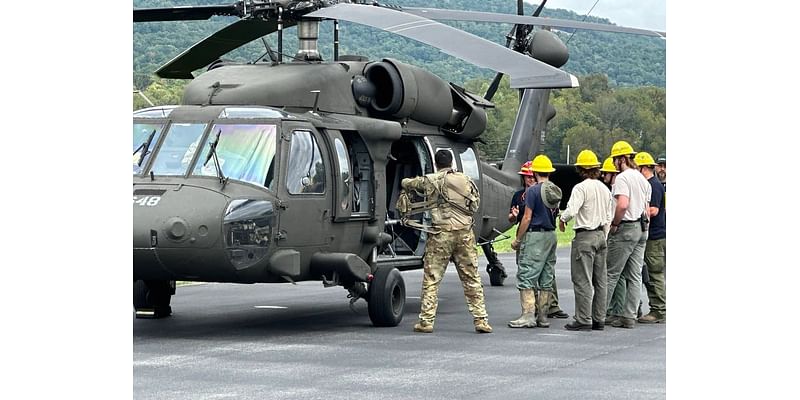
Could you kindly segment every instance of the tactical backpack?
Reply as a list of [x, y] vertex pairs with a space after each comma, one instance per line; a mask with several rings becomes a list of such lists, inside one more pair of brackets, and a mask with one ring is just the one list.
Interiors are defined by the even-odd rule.
[[[413, 215], [421, 213], [448, 204], [466, 215], [471, 216], [478, 210], [480, 203], [479, 192], [474, 182], [468, 179], [463, 180], [464, 184], [460, 185], [449, 178], [451, 173], [446, 173], [441, 181], [435, 182], [425, 175], [426, 180], [433, 189], [432, 193], [426, 198], [424, 194], [415, 190], [409, 191], [402, 189], [396, 203], [396, 208], [400, 214], [401, 222], [405, 225], [437, 234], [437, 231], [409, 219]], [[414, 201], [415, 197], [422, 200]]]

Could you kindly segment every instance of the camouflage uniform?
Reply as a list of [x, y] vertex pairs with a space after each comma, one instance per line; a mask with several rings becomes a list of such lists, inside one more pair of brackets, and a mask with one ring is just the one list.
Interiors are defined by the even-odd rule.
[[[487, 321], [488, 315], [486, 310], [482, 285], [478, 267], [475, 236], [472, 230], [473, 220], [472, 216], [448, 203], [444, 203], [431, 210], [433, 227], [438, 233], [429, 234], [424, 257], [424, 273], [422, 285], [420, 324], [431, 329], [434, 323], [438, 304], [438, 289], [450, 260], [454, 261], [460, 279], [462, 283], [469, 310], [475, 321], [476, 329], [480, 332], [490, 332]], [[402, 184], [403, 189], [412, 189], [429, 196], [435, 193], [445, 179], [461, 187], [470, 186], [470, 177], [445, 167], [436, 173], [420, 177], [403, 179]], [[489, 330], [478, 328], [484, 324]]]

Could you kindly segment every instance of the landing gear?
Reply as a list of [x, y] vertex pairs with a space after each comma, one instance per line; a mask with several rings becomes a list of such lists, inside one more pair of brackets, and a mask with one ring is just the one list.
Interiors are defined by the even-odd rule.
[[506, 272], [502, 269], [502, 264], [500, 268], [489, 266], [487, 269], [489, 275], [491, 286], [504, 286], [504, 281], [507, 276]]
[[491, 243], [486, 243], [481, 246], [488, 261], [487, 270], [490, 280], [491, 286], [503, 286], [504, 281], [507, 276], [506, 272], [502, 264], [499, 260], [495, 251]]
[[374, 274], [374, 277], [369, 286], [368, 295], [368, 310], [370, 319], [375, 326], [384, 327], [393, 327], [398, 325], [402, 321], [406, 296], [404, 281], [400, 272], [395, 268], [379, 267]]
[[135, 280], [133, 287], [133, 298], [136, 318], [162, 318], [171, 315], [170, 298], [175, 292], [175, 281], [151, 281]]

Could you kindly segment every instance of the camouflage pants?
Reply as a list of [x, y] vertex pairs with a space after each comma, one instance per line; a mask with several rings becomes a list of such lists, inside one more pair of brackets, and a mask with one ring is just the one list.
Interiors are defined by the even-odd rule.
[[555, 232], [526, 232], [520, 248], [519, 267], [517, 273], [517, 289], [532, 289], [553, 292], [554, 270], [556, 262], [556, 254], [557, 240]]
[[451, 257], [456, 265], [456, 269], [462, 284], [469, 311], [475, 318], [486, 318], [487, 316], [482, 285], [478, 267], [475, 237], [470, 228], [456, 231], [442, 231], [441, 233], [429, 235], [424, 258], [424, 273], [422, 285], [420, 321], [433, 324], [436, 314], [438, 303], [438, 290]]
[[647, 237], [647, 232], [642, 232], [639, 223], [622, 223], [616, 232], [609, 235], [608, 240], [607, 265], [607, 299], [608, 303], [607, 314], [611, 316], [620, 316], [628, 318], [635, 318], [640, 301], [642, 281], [641, 272], [644, 259], [644, 253]]

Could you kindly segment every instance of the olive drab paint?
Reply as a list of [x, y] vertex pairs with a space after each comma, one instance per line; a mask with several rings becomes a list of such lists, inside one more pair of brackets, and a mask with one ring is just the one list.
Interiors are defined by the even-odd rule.
[[[238, 20], [179, 54], [156, 71], [161, 78], [190, 79], [179, 105], [159, 106], [133, 112], [133, 251], [134, 305], [137, 317], [163, 317], [171, 315], [170, 298], [175, 292], [175, 281], [270, 283], [314, 280], [346, 289], [351, 300], [368, 299], [370, 320], [377, 326], [396, 326], [402, 318], [406, 290], [399, 270], [421, 269], [429, 240], [427, 233], [401, 221], [403, 215], [397, 207], [403, 181], [433, 173], [433, 154], [441, 148], [452, 151], [455, 169], [470, 177], [470, 186], [444, 189], [452, 211], [462, 205], [469, 210], [473, 235], [480, 242], [490, 241], [512, 226], [505, 217], [509, 200], [520, 184], [517, 168], [537, 154], [546, 122], [556, 114], [548, 102], [550, 88], [577, 87], [577, 78], [544, 62], [561, 63], [566, 60], [566, 48], [555, 44], [556, 37], [531, 42], [536, 59], [423, 17], [413, 10], [359, 4], [285, 0], [270, 2], [237, 1], [234, 5], [145, 9], [133, 10], [134, 22], [208, 19], [214, 15], [237, 16]], [[503, 166], [498, 168], [481, 159], [475, 145], [487, 127], [486, 110], [495, 106], [487, 100], [420, 68], [389, 58], [370, 61], [360, 56], [342, 56], [332, 61], [322, 61], [316, 45], [320, 19], [338, 19], [379, 27], [435, 46], [463, 60], [509, 74], [514, 88], [526, 89], [518, 120], [525, 122], [514, 129]], [[277, 52], [268, 48], [269, 60], [244, 64], [219, 60], [229, 51], [279, 30]], [[282, 30], [299, 24], [299, 62], [283, 62]], [[566, 191], [579, 180], [571, 165], [557, 166], [551, 178]], [[548, 19], [548, 25], [652, 34], [642, 30]], [[540, 23], [533, 17], [497, 15], [514, 23]], [[406, 218], [422, 225], [430, 222], [432, 210]], [[526, 37], [519, 37], [515, 47], [523, 50]]]

